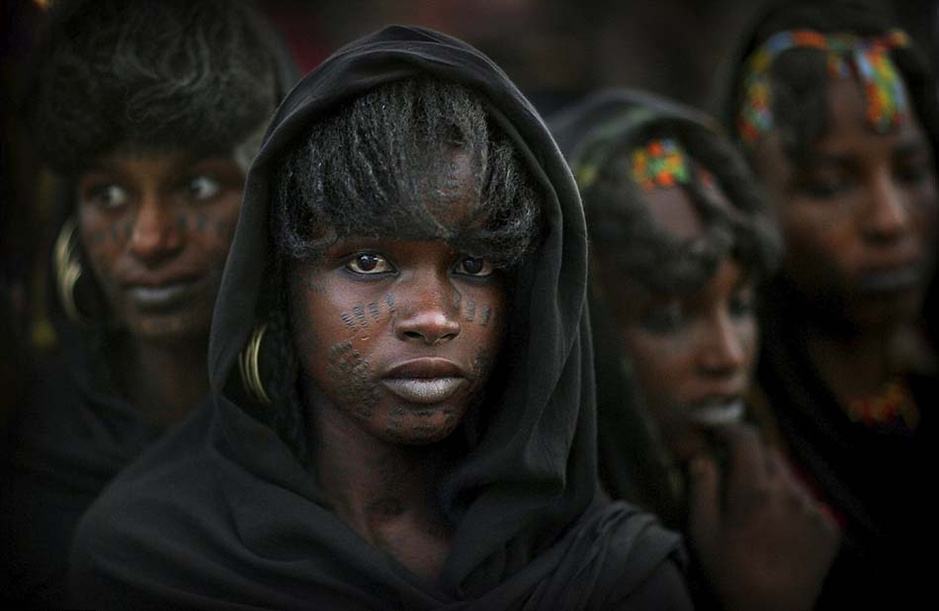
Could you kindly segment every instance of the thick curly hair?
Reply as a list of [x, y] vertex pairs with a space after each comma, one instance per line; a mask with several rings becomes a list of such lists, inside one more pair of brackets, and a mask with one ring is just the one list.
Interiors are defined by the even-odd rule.
[[[336, 239], [352, 235], [368, 236], [391, 235], [406, 239], [442, 239], [467, 252], [487, 255], [505, 267], [517, 263], [535, 242], [541, 205], [533, 181], [515, 147], [488, 116], [483, 101], [461, 85], [425, 78], [412, 78], [383, 85], [350, 102], [334, 114], [311, 126], [305, 138], [286, 154], [275, 177], [271, 234], [279, 255], [288, 259], [316, 258]], [[456, 151], [469, 156], [479, 205], [457, 228], [440, 223], [436, 215], [447, 202], [449, 166]]]
[[42, 157], [51, 168], [66, 175], [81, 172], [90, 160], [118, 149], [156, 151], [182, 148], [195, 154], [229, 153], [259, 130], [279, 100], [279, 93], [287, 83], [278, 83], [278, 69], [284, 62], [281, 44], [254, 8], [245, 2], [228, 0], [90, 0], [55, 2], [47, 33], [37, 52], [36, 76], [27, 97]]
[[[771, 111], [780, 133], [784, 152], [795, 164], [808, 160], [811, 147], [826, 133], [829, 117], [827, 87], [829, 76], [826, 53], [811, 49], [793, 49], [782, 54], [774, 60], [769, 70], [772, 99]], [[746, 77], [746, 59], [767, 39], [777, 32], [799, 29], [809, 29], [824, 33], [851, 33], [865, 38], [881, 36], [897, 25], [896, 19], [880, 5], [865, 0], [839, 0], [830, 2], [788, 2], [775, 4], [759, 21], [749, 41], [744, 46], [721, 113], [726, 125], [733, 126], [744, 97], [744, 81]], [[914, 46], [893, 49], [890, 54], [906, 85], [914, 111], [935, 148], [939, 127], [939, 106], [936, 95], [935, 80], [928, 62]]]

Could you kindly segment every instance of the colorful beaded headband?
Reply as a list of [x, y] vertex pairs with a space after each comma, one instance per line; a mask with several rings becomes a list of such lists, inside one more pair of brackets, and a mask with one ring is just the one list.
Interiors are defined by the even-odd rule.
[[909, 35], [898, 29], [893, 29], [880, 38], [863, 38], [850, 34], [823, 34], [810, 30], [797, 30], [780, 32], [772, 36], [752, 54], [747, 63], [748, 74], [744, 82], [744, 97], [737, 121], [738, 130], [745, 144], [752, 145], [764, 134], [773, 128], [773, 122], [769, 75], [769, 69], [773, 61], [784, 52], [794, 49], [814, 49], [828, 53], [828, 66], [830, 75], [845, 78], [850, 75], [852, 66], [864, 89], [867, 100], [867, 120], [878, 133], [884, 133], [899, 125], [904, 119], [908, 110], [908, 102], [900, 75], [889, 54], [891, 50], [910, 46]]
[[686, 152], [672, 139], [657, 139], [649, 142], [644, 146], [636, 148], [631, 155], [631, 177], [634, 183], [638, 184], [645, 190], [649, 191], [656, 187], [671, 187], [691, 182], [690, 165]]

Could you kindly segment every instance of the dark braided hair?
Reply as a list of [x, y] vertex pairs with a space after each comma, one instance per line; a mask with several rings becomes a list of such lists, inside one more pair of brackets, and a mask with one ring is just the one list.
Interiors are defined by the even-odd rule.
[[[775, 58], [770, 67], [771, 111], [781, 136], [782, 147], [789, 159], [798, 164], [808, 159], [811, 147], [826, 133], [829, 117], [827, 92], [829, 77], [826, 52], [810, 49], [792, 49]], [[864, 38], [881, 36], [896, 25], [896, 21], [882, 5], [863, 0], [839, 0], [830, 2], [787, 2], [776, 5], [760, 21], [742, 52], [723, 112], [726, 126], [735, 125], [736, 116], [743, 101], [747, 58], [765, 41], [775, 33], [799, 29], [809, 29], [824, 33], [851, 33]], [[912, 107], [935, 149], [939, 119], [934, 77], [928, 62], [914, 46], [893, 49], [890, 54], [906, 85]]]
[[[694, 293], [712, 277], [722, 259], [732, 255], [755, 279], [766, 277], [775, 267], [781, 254], [780, 239], [766, 211], [762, 197], [747, 167], [730, 142], [708, 130], [664, 117], [641, 125], [622, 134], [599, 167], [596, 180], [582, 191], [590, 238], [605, 261], [634, 280], [645, 290], [675, 294]], [[729, 207], [716, 199], [712, 190], [705, 187], [698, 172], [692, 172], [690, 182], [682, 185], [700, 215], [704, 231], [701, 237], [690, 240], [682, 240], [672, 235], [655, 221], [645, 202], [643, 189], [634, 183], [630, 173], [630, 153], [654, 139], [671, 138], [680, 143], [694, 164], [710, 172], [731, 203]]]
[[[536, 235], [540, 206], [530, 175], [512, 143], [489, 118], [482, 100], [461, 85], [424, 78], [414, 78], [386, 84], [360, 97], [311, 128], [308, 136], [284, 157], [275, 178], [271, 235], [279, 255], [288, 259], [304, 259], [319, 256], [334, 240], [351, 235], [366, 236], [392, 235], [405, 239], [442, 239], [469, 253], [484, 254], [505, 267], [517, 263], [530, 248]], [[440, 223], [436, 213], [448, 206], [448, 169], [454, 152], [469, 155], [479, 206], [456, 228]]]
[[184, 148], [195, 155], [227, 153], [261, 129], [286, 83], [278, 83], [278, 65], [284, 63], [279, 42], [258, 13], [247, 3], [235, 0], [163, 0], [156, 2], [141, 0], [67, 0], [55, 3], [45, 42], [38, 51], [37, 73], [29, 98], [33, 107], [32, 120], [44, 161], [57, 171], [67, 174], [79, 173], [90, 160], [119, 148], [153, 151]]
[[[519, 263], [540, 239], [541, 199], [531, 176], [515, 146], [490, 117], [481, 98], [461, 85], [424, 77], [387, 83], [345, 104], [310, 127], [282, 157], [273, 176], [269, 232], [275, 253], [274, 273], [270, 274], [261, 311], [267, 311], [272, 358], [263, 371], [275, 409], [261, 408], [255, 412], [276, 431], [304, 464], [307, 460], [305, 418], [298, 387], [298, 370], [287, 308], [286, 272], [292, 261], [317, 259], [336, 240], [350, 236], [391, 236], [402, 239], [443, 239], [461, 251], [486, 256], [507, 269]], [[468, 155], [479, 205], [455, 227], [443, 223], [436, 216], [450, 204], [453, 153]]]

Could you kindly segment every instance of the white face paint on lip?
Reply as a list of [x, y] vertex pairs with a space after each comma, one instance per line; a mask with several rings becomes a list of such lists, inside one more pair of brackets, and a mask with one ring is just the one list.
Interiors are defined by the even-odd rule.
[[691, 407], [689, 415], [689, 420], [696, 424], [704, 426], [719, 426], [731, 424], [741, 421], [744, 415], [744, 403], [741, 399], [737, 399], [724, 403], [712, 403], [696, 407]]
[[193, 281], [185, 281], [156, 286], [132, 286], [124, 290], [134, 304], [142, 309], [164, 309], [173, 307], [186, 301], [194, 291], [197, 283]]
[[445, 400], [454, 395], [462, 386], [466, 380], [460, 377], [439, 377], [437, 378], [387, 378], [382, 380], [382, 384], [398, 397], [410, 403], [423, 404], [434, 404]]

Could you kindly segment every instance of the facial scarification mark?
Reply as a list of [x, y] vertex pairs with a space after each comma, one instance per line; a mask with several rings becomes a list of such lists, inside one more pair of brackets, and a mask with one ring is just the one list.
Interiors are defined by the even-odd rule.
[[393, 294], [390, 293], [385, 295], [385, 302], [390, 313], [394, 313], [396, 310], [395, 298]]
[[461, 305], [462, 301], [462, 294], [458, 291], [454, 291], [452, 299], [452, 305], [455, 309], [459, 309]]
[[379, 306], [377, 302], [372, 302], [367, 305], [369, 313], [373, 320], [379, 320], [380, 316], [380, 310]]
[[342, 312], [340, 316], [344, 324], [351, 330], [356, 330], [356, 324], [351, 314], [347, 312]]
[[365, 308], [362, 304], [357, 305], [353, 306], [352, 311], [354, 315], [356, 322], [361, 329], [366, 329], [369, 325], [368, 321], [365, 315]]
[[371, 416], [380, 397], [380, 392], [377, 384], [371, 378], [371, 371], [369, 363], [352, 346], [350, 340], [335, 344], [330, 348], [328, 356], [328, 365], [329, 375], [338, 381], [336, 401], [340, 401], [358, 417], [366, 419]]
[[476, 302], [471, 299], [466, 302], [464, 309], [464, 320], [468, 321], [472, 321], [475, 319], [476, 311]]
[[207, 220], [205, 214], [201, 213], [196, 215], [195, 222], [195, 227], [197, 231], [201, 232], [205, 231], [206, 226], [207, 224]]
[[487, 305], [482, 308], [479, 323], [482, 326], [487, 326], [492, 317], [493, 311], [492, 306]]

